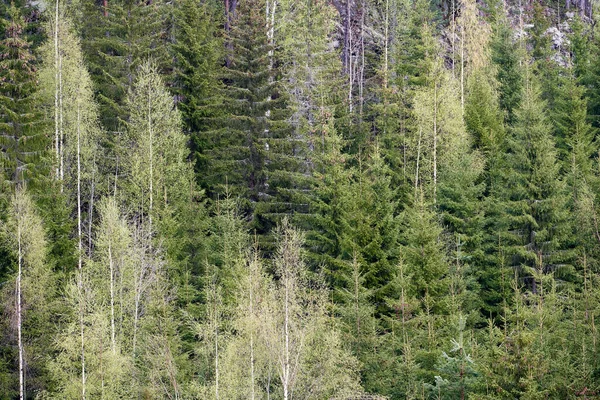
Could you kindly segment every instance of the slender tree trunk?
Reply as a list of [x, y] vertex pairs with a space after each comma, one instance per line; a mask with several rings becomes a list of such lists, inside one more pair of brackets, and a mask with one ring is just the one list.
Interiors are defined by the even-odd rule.
[[465, 99], [464, 80], [464, 71], [465, 67], [464, 58], [464, 46], [465, 26], [461, 27], [461, 69], [460, 73], [461, 73], [460, 77], [461, 93], [461, 111], [464, 116], [464, 103]]
[[83, 289], [82, 251], [82, 237], [81, 214], [81, 159], [80, 161], [81, 153], [81, 136], [80, 132], [81, 122], [81, 107], [78, 102], [77, 109], [77, 196], [78, 230], [78, 264], [79, 280], [78, 284], [80, 293], [80, 328], [81, 348], [82, 370], [82, 399], [85, 400], [86, 394], [85, 356], [84, 328], [83, 313], [84, 312], [83, 305], [85, 295]]
[[437, 134], [437, 115], [438, 111], [437, 94], [437, 80], [434, 84], [434, 104], [433, 127], [433, 201], [436, 205], [437, 187], [437, 143], [438, 139]]
[[61, 181], [60, 189], [62, 194], [64, 187], [64, 137], [64, 124], [63, 93], [62, 70], [62, 55], [59, 51], [58, 63], [59, 62], [58, 70], [59, 80], [59, 108], [60, 130], [60, 183]]
[[21, 289], [22, 267], [23, 254], [22, 253], [22, 234], [21, 230], [22, 218], [20, 210], [21, 206], [18, 204], [19, 209], [17, 211], [17, 230], [18, 252], [18, 272], [16, 286], [16, 305], [18, 342], [19, 358], [19, 390], [20, 400], [25, 400], [25, 395], [24, 363], [22, 333], [22, 298]]
[[286, 266], [285, 279], [285, 303], [284, 326], [285, 354], [284, 355], [284, 365], [283, 378], [284, 400], [288, 400], [289, 396], [289, 389], [290, 367], [290, 356], [289, 349], [290, 345], [289, 318], [289, 282], [289, 266]]
[[350, 76], [350, 56], [351, 52], [350, 48], [350, 44], [351, 14], [351, 0], [346, 0], [345, 20], [344, 33], [344, 38], [343, 61], [343, 66], [346, 73]]
[[415, 181], [414, 186], [415, 194], [414, 192], [415, 199], [416, 201], [419, 178], [419, 167], [421, 151], [422, 132], [422, 128], [419, 128], [419, 134], [417, 148], [417, 157], [416, 164]]
[[[250, 360], [251, 382], [251, 400], [255, 400], [255, 381], [254, 340], [254, 324], [255, 320], [254, 299], [254, 272], [252, 269], [250, 272], [250, 289], [249, 293], [250, 301], [250, 332]], [[255, 262], [257, 262], [257, 255], [255, 252]], [[251, 267], [255, 268], [256, 266]]]
[[59, 126], [59, 57], [58, 32], [59, 0], [56, 0], [55, 22], [54, 41], [54, 55], [55, 77], [54, 110], [55, 134], [55, 178], [57, 181], [60, 177], [60, 144], [59, 137], [60, 139]]
[[352, 44], [351, 19], [351, 0], [346, 0], [346, 10], [345, 33], [344, 42], [345, 40], [344, 49], [344, 58], [345, 56], [344, 64], [348, 77], [349, 82], [348, 89], [348, 96], [349, 110], [351, 114], [353, 110], [353, 98], [352, 94], [353, 90], [353, 71], [351, 50]]
[[110, 245], [109, 243], [108, 251], [110, 272], [110, 291], [111, 313], [111, 345], [113, 354], [116, 354], [115, 325], [115, 312], [114, 299], [115, 295], [114, 290], [114, 264], [112, 254], [112, 240]]
[[359, 115], [362, 123], [363, 110], [364, 102], [364, 81], [365, 59], [364, 32], [365, 22], [365, 4], [364, 0], [363, 0], [361, 4], [361, 15], [360, 42], [361, 50], [360, 48], [361, 56], [361, 61], [359, 77]]
[[218, 324], [216, 319], [215, 322], [214, 331], [215, 337], [215, 341], [214, 346], [215, 344], [215, 396], [216, 400], [219, 400], [219, 371], [220, 373], [219, 366], [219, 350], [218, 341], [219, 337]]
[[152, 225], [153, 203], [153, 141], [153, 134], [151, 116], [151, 97], [150, 99], [151, 89], [149, 85], [148, 90], [148, 123], [149, 157], [149, 173], [150, 177], [149, 182], [149, 214], [150, 232], [152, 232]]

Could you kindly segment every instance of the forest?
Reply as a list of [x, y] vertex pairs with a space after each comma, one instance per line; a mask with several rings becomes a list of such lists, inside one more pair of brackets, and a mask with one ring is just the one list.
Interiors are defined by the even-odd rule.
[[1, 0], [0, 5], [0, 399], [419, 400], [600, 399], [600, 272], [600, 29], [597, 4], [591, 0]]

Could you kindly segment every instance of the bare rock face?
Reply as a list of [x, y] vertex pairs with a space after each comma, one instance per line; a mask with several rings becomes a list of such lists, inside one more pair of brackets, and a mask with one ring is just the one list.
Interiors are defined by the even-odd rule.
[[551, 27], [546, 30], [545, 33], [546, 36], [550, 36], [552, 43], [552, 48], [555, 50], [560, 50], [571, 43], [570, 42], [567, 36], [567, 29], [570, 27], [566, 23], [566, 30], [564, 26], [556, 27]]

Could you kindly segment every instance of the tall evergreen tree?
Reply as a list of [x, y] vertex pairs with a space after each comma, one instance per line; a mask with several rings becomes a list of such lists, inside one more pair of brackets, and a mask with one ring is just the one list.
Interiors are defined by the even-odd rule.
[[304, 145], [302, 139], [291, 134], [290, 126], [286, 121], [288, 112], [285, 106], [286, 97], [276, 77], [277, 71], [272, 60], [273, 43], [268, 36], [268, 26], [263, 13], [265, 5], [261, 0], [250, 0], [239, 3], [229, 34], [229, 65], [224, 69], [223, 114], [213, 120], [215, 124], [212, 130], [206, 132], [209, 158], [203, 181], [212, 196], [223, 195], [225, 186], [229, 187], [234, 196], [241, 196], [244, 202], [243, 213], [251, 222], [251, 227], [261, 234], [269, 232], [281, 215], [293, 212], [297, 205], [293, 197], [293, 190], [301, 185], [306, 166], [302, 157]]
[[32, 180], [31, 185], [35, 185], [35, 182], [44, 171], [42, 160], [47, 144], [47, 136], [43, 134], [41, 113], [36, 95], [37, 89], [37, 70], [29, 43], [24, 36], [25, 22], [17, 6], [11, 5], [8, 19], [3, 20], [3, 26], [6, 33], [4, 38], [0, 44], [2, 51], [0, 58], [0, 80], [2, 84], [0, 90], [0, 153], [2, 161], [4, 185], [19, 183]]
[[[74, 11], [80, 30], [84, 55], [97, 91], [97, 100], [99, 104], [102, 126], [110, 132], [121, 131], [123, 122], [128, 120], [128, 114], [124, 102], [129, 87], [134, 81], [139, 66], [150, 56], [154, 58], [161, 69], [166, 69], [169, 62], [168, 53], [166, 46], [169, 39], [169, 30], [171, 10], [172, 5], [162, 0], [148, 2], [133, 0], [111, 0], [100, 3], [92, 2], [74, 3], [81, 8]], [[118, 138], [109, 137], [109, 143], [118, 142]]]
[[[567, 217], [568, 211], [564, 183], [560, 178], [558, 161], [550, 127], [544, 114], [544, 104], [540, 97], [540, 90], [534, 78], [528, 73], [522, 104], [515, 114], [516, 119], [507, 144], [508, 149], [505, 158], [501, 180], [492, 188], [491, 201], [495, 201], [501, 214], [499, 224], [494, 227], [495, 232], [492, 247], [500, 246], [504, 248], [506, 264], [516, 269], [521, 279], [526, 281], [529, 289], [536, 293], [536, 284], [531, 274], [538, 262], [543, 262], [543, 272], [556, 271], [557, 276], [569, 280], [573, 279], [569, 251], [570, 243], [567, 234], [569, 227]], [[495, 268], [500, 268], [501, 264], [496, 264]]]
[[499, 103], [502, 110], [505, 114], [505, 121], [509, 123], [514, 122], [514, 111], [519, 105], [521, 100], [523, 87], [523, 74], [520, 67], [522, 58], [514, 40], [513, 41], [512, 30], [509, 21], [503, 18], [497, 22], [493, 29], [491, 44], [492, 63], [497, 67], [496, 77], [499, 85], [498, 89], [499, 95]]
[[[220, 70], [224, 53], [223, 43], [219, 36], [217, 25], [219, 21], [217, 5], [210, 1], [206, 2], [199, 2], [195, 0], [188, 0], [178, 4], [174, 11], [175, 19], [175, 33], [176, 41], [171, 47], [175, 60], [173, 84], [172, 90], [178, 97], [178, 106], [181, 111], [186, 133], [189, 137], [192, 157], [195, 162], [196, 174], [200, 177], [208, 170], [207, 159], [207, 137], [205, 132], [211, 128], [211, 119], [220, 113]], [[204, 180], [199, 177], [200, 183]]]

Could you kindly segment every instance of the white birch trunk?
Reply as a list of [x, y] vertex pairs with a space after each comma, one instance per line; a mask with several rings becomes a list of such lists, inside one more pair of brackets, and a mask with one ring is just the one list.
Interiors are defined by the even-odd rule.
[[[17, 230], [18, 252], [18, 271], [16, 289], [17, 326], [19, 358], [19, 390], [20, 400], [24, 400], [25, 398], [24, 360], [23, 353], [22, 330], [22, 301], [21, 288], [22, 266], [23, 254], [22, 256], [21, 219], [20, 210], [17, 210]], [[20, 205], [18, 205], [19, 209]]]
[[289, 396], [290, 363], [289, 340], [290, 342], [289, 323], [289, 270], [286, 270], [290, 267], [286, 265], [285, 290], [285, 304], [284, 327], [284, 336], [285, 344], [284, 365], [283, 378], [284, 400], [288, 400]]
[[113, 354], [116, 354], [115, 325], [115, 309], [114, 300], [115, 296], [114, 289], [114, 264], [112, 254], [112, 242], [108, 248], [109, 263], [110, 271], [110, 292], [111, 314], [111, 342], [112, 350]]
[[55, 178], [57, 181], [60, 177], [60, 145], [59, 136], [60, 138], [59, 129], [59, 67], [58, 69], [59, 61], [58, 32], [59, 0], [56, 0], [55, 22], [54, 41], [54, 52], [55, 82], [54, 105], [55, 139]]
[[60, 188], [62, 194], [64, 187], [64, 133], [63, 98], [63, 93], [62, 70], [62, 56], [59, 51], [59, 59], [58, 57], [59, 64], [58, 68], [59, 82], [59, 108], [60, 130], [60, 179], [61, 183]]
[[421, 150], [422, 130], [422, 128], [419, 128], [419, 134], [417, 148], [416, 170], [415, 175], [415, 184], [414, 182], [415, 188], [414, 186], [415, 192], [415, 199], [416, 201], [419, 178], [419, 167]]
[[149, 85], [148, 90], [148, 122], [149, 150], [149, 176], [150, 174], [149, 182], [149, 214], [150, 232], [152, 232], [152, 225], [153, 203], [153, 137], [151, 115], [152, 108], [151, 107], [151, 88]]
[[251, 383], [251, 400], [255, 400], [255, 382], [254, 359], [254, 323], [255, 319], [254, 300], [254, 286], [253, 271], [250, 271], [250, 315], [251, 319], [250, 330], [250, 361]]
[[434, 84], [434, 104], [433, 127], [433, 187], [433, 201], [436, 205], [437, 187], [437, 143], [438, 139], [437, 134], [437, 115], [438, 111], [437, 98], [437, 80]]
[[[81, 348], [82, 370], [82, 399], [85, 400], [86, 394], [85, 356], [84, 326], [83, 319], [83, 303], [84, 299], [82, 261], [82, 235], [81, 212], [81, 134], [80, 130], [81, 126], [81, 106], [78, 102], [77, 109], [77, 195], [78, 231], [78, 260], [79, 280], [78, 284], [80, 293], [80, 330]], [[61, 156], [61, 169], [62, 167], [62, 154]]]

